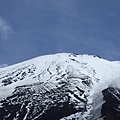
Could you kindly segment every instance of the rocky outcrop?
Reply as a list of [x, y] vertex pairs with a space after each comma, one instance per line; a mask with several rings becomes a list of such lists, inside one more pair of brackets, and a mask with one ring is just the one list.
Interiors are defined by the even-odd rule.
[[66, 83], [61, 84], [59, 87], [54, 87], [51, 88], [49, 83], [36, 83], [36, 84], [20, 86], [15, 88], [15, 90], [12, 94], [12, 95], [0, 101], [0, 119], [3, 120], [14, 120], [12, 119], [21, 120], [58, 120], [63, 117], [68, 116], [77, 112], [82, 112], [86, 111], [87, 100], [86, 97], [82, 98], [81, 97], [84, 93], [84, 91], [77, 87], [76, 88], [77, 91], [77, 88], [80, 94], [75, 94], [73, 90], [71, 89], [70, 88], [70, 84]]
[[106, 101], [105, 102], [102, 106], [102, 108], [101, 112], [104, 119], [105, 120], [120, 120], [120, 89], [115, 87], [108, 87], [108, 88], [102, 91], [104, 97], [102, 98]]

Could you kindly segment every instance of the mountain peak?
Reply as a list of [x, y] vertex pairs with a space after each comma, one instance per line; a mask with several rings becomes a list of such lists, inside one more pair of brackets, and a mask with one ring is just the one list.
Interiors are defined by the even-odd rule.
[[[119, 75], [120, 71], [120, 62], [114, 62], [103, 59], [98, 56], [92, 55], [86, 55], [88, 54], [81, 55], [70, 53], [57, 53], [59, 54], [48, 55], [37, 57], [27, 61], [10, 66], [4, 68], [0, 68], [0, 90], [3, 92], [0, 92], [0, 118], [5, 119], [3, 118], [10, 119], [20, 119], [29, 120], [33, 119], [38, 120], [70, 120], [75, 119], [88, 120], [92, 118], [92, 120], [98, 119], [102, 116], [101, 113], [102, 105], [104, 100], [102, 98], [102, 91], [107, 88], [114, 83], [113, 80], [118, 82]], [[98, 109], [96, 101], [100, 103], [99, 107]], [[97, 116], [93, 113], [97, 111]], [[103, 113], [103, 119], [106, 114]], [[8, 112], [4, 112], [6, 108]], [[95, 99], [97, 95], [98, 99]]]

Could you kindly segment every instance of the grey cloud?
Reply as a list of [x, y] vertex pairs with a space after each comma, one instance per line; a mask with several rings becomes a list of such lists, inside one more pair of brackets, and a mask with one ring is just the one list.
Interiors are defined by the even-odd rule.
[[13, 34], [13, 30], [11, 26], [5, 19], [0, 16], [0, 38], [4, 38], [4, 39], [8, 38], [8, 37], [12, 32]]

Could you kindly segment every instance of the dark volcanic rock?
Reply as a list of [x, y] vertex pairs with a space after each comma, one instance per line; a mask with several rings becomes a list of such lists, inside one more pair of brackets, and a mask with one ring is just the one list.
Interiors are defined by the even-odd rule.
[[102, 110], [101, 111], [102, 115], [104, 118], [104, 120], [120, 120], [120, 89], [118, 88], [112, 87], [110, 87], [102, 91], [104, 97], [102, 98], [106, 101], [105, 102], [102, 106]]
[[[82, 100], [83, 99], [79, 99], [78, 100], [79, 96], [76, 97], [76, 101], [75, 99], [73, 100], [69, 95], [71, 91], [69, 88], [68, 84], [66, 84], [63, 86], [51, 89], [52, 88], [49, 88], [50, 85], [46, 83], [47, 84], [39, 83], [35, 83], [37, 84], [27, 85], [16, 87], [15, 91], [12, 94], [12, 95], [0, 101], [0, 119], [3, 120], [26, 120], [58, 120], [63, 117], [68, 116], [77, 112], [84, 111], [86, 106], [86, 101]], [[82, 106], [76, 107], [80, 103], [82, 103]], [[74, 91], [72, 94], [74, 95]]]

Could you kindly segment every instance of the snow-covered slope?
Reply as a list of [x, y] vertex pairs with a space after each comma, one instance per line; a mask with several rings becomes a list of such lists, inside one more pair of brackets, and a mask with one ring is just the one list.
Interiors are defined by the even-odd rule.
[[[85, 120], [91, 120], [104, 119], [106, 114], [109, 114], [104, 112], [105, 107], [102, 107], [105, 102], [106, 98], [106, 94], [112, 93], [108, 91], [116, 91], [109, 89], [109, 87], [116, 88], [119, 94], [119, 90], [118, 89], [120, 85], [119, 79], [120, 79], [120, 61], [109, 61], [102, 59], [97, 56], [87, 55], [80, 55], [64, 53], [60, 54], [41, 56], [24, 62], [14, 65], [3, 68], [0, 68], [0, 118], [6, 120], [48, 120], [70, 120], [74, 119]], [[114, 92], [110, 95], [116, 96], [116, 92]], [[117, 105], [120, 106], [120, 102], [118, 99]], [[116, 98], [119, 98], [120, 93]], [[117, 106], [116, 109], [120, 110]], [[118, 114], [118, 120], [120, 117]]]

